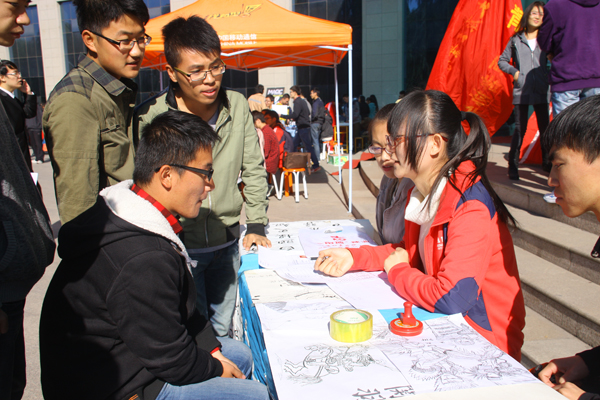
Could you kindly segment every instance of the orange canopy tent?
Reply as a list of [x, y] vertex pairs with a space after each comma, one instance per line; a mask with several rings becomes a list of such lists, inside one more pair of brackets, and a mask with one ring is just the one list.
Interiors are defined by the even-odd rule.
[[166, 62], [163, 51], [162, 27], [175, 18], [196, 15], [206, 19], [216, 30], [221, 41], [223, 59], [229, 68], [239, 70], [250, 71], [268, 67], [287, 66], [310, 66], [333, 67], [341, 62], [347, 51], [351, 49], [352, 39], [352, 29], [350, 25], [324, 20], [299, 14], [280, 7], [266, 0], [200, 0], [185, 7], [153, 19], [146, 25], [146, 33], [152, 37], [152, 42], [147, 46], [143, 66], [163, 69]]
[[[269, 67], [292, 66], [315, 66], [335, 68], [336, 105], [340, 105], [339, 100], [337, 76], [337, 66], [348, 52], [349, 58], [349, 98], [353, 99], [352, 76], [352, 26], [307, 16], [293, 12], [265, 0], [199, 0], [187, 6], [150, 20], [146, 26], [146, 33], [152, 37], [152, 42], [146, 47], [144, 60], [142, 66], [159, 69], [164, 69], [166, 62], [164, 55], [164, 42], [162, 36], [162, 28], [175, 18], [196, 15], [205, 19], [213, 26], [220, 38], [222, 52], [221, 57], [229, 69], [251, 71]], [[352, 101], [349, 101], [349, 154], [353, 151]], [[352, 209], [352, 170], [350, 170], [349, 183], [349, 213]], [[336, 107], [337, 132], [339, 132], [339, 107]], [[340, 185], [341, 183], [341, 164], [340, 166]]]

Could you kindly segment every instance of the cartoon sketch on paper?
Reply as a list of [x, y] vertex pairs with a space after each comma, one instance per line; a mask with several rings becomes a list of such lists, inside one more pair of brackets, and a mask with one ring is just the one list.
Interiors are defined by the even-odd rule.
[[367, 367], [372, 364], [383, 364], [372, 357], [369, 353], [369, 348], [363, 345], [333, 346], [321, 344], [304, 347], [309, 351], [302, 361], [298, 362], [287, 360], [284, 365], [284, 371], [287, 375], [288, 379], [303, 385], [313, 384], [322, 382], [324, 377], [331, 374], [337, 374], [344, 371], [348, 372], [352, 372], [357, 368], [362, 368]]
[[410, 359], [410, 366], [406, 375], [417, 381], [430, 383], [432, 390], [437, 391], [457, 390], [482, 386], [477, 381], [486, 381], [491, 385], [511, 377], [515, 383], [529, 381], [530, 377], [526, 370], [519, 369], [508, 362], [507, 355], [477, 334], [472, 328], [464, 323], [456, 324], [445, 318], [439, 318], [425, 322], [434, 336], [418, 340], [399, 337], [385, 331], [378, 333], [375, 339], [380, 341], [379, 347], [388, 355]]

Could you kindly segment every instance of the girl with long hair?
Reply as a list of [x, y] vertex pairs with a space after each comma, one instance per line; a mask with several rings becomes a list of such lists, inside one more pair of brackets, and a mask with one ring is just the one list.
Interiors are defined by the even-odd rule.
[[[504, 72], [514, 77], [513, 101], [516, 124], [512, 139], [508, 158], [509, 162], [508, 175], [511, 180], [519, 180], [518, 166], [522, 142], [527, 128], [529, 106], [532, 105], [536, 114], [540, 135], [542, 137], [549, 123], [549, 101], [550, 95], [549, 90], [546, 53], [537, 44], [537, 37], [543, 18], [544, 2], [536, 1], [526, 8], [523, 15], [519, 26], [509, 41], [498, 62], [499, 68]], [[542, 167], [549, 172], [551, 166], [547, 157], [547, 150], [542, 147]], [[509, 64], [512, 58], [513, 65]]]
[[[356, 249], [332, 249], [321, 251], [314, 268], [332, 276], [340, 276], [352, 270], [386, 271], [389, 281], [401, 297], [429, 311], [447, 314], [461, 313], [473, 328], [502, 350], [520, 361], [525, 312], [514, 248], [508, 225], [516, 222], [492, 187], [485, 171], [490, 144], [489, 134], [482, 120], [474, 113], [460, 111], [447, 94], [432, 90], [411, 92], [394, 108], [388, 122], [389, 137], [385, 149], [395, 160], [395, 175], [410, 178], [415, 185], [406, 204], [404, 241], [398, 244], [374, 247], [366, 246]], [[467, 137], [462, 125], [465, 121], [470, 127], [470, 133]]]

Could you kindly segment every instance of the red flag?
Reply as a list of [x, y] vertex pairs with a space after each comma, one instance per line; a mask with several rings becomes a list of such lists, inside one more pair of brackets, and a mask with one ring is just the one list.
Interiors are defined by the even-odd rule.
[[454, 12], [439, 50], [426, 88], [446, 92], [461, 110], [474, 112], [481, 117], [492, 135], [505, 123], [512, 111], [512, 80], [508, 75], [501, 72], [497, 65], [498, 59], [518, 25], [523, 14], [521, 0], [460, 0]]

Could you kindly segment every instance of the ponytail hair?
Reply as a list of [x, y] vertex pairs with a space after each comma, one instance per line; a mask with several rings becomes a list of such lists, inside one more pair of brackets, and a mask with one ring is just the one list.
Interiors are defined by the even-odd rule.
[[[491, 142], [489, 134], [483, 122], [479, 116], [471, 112], [461, 112], [449, 96], [441, 91], [429, 90], [411, 92], [392, 110], [388, 123], [388, 132], [395, 138], [405, 135], [404, 145], [406, 150], [404, 162], [412, 169], [416, 170], [427, 144], [427, 137], [437, 133], [447, 139], [446, 154], [447, 160], [440, 170], [433, 184], [431, 192], [435, 192], [444, 177], [451, 177], [448, 181], [452, 187], [458, 191], [464, 200], [464, 195], [461, 189], [456, 186], [454, 173], [463, 162], [470, 161], [474, 164], [475, 168], [467, 177], [472, 185], [478, 176], [492, 198], [500, 220], [505, 223], [516, 225], [516, 221], [492, 187], [486, 173], [487, 160]], [[470, 134], [466, 135], [461, 122], [466, 120], [470, 127]]]

